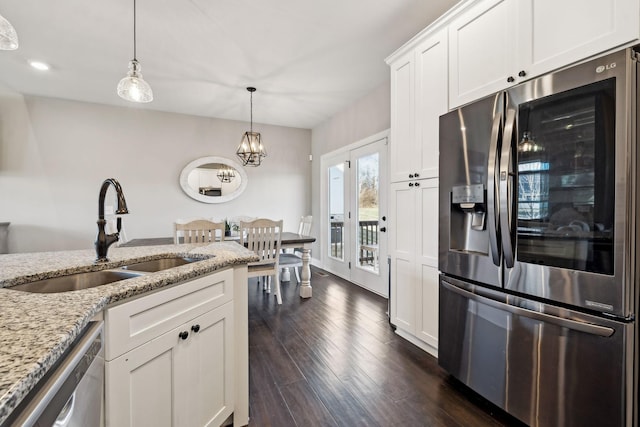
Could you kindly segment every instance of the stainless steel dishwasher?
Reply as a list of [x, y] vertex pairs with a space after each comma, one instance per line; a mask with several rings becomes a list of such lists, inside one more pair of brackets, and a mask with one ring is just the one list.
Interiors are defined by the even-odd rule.
[[49, 373], [41, 380], [39, 385], [29, 394], [2, 426], [11, 426], [100, 427], [102, 420], [103, 386], [104, 378], [103, 321], [90, 323], [82, 334]]

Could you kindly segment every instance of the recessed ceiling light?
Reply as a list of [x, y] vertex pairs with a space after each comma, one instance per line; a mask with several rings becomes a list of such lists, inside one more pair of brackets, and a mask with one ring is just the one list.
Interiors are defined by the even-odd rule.
[[41, 71], [46, 71], [50, 69], [50, 67], [49, 65], [45, 63], [40, 61], [35, 61], [33, 60], [28, 63], [34, 68]]

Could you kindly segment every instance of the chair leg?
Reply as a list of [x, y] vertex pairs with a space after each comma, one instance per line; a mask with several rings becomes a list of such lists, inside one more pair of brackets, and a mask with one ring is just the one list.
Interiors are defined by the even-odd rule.
[[300, 273], [299, 271], [301, 267], [294, 267], [296, 277], [298, 285], [300, 283], [301, 283]]
[[264, 287], [263, 291], [264, 290], [268, 293], [270, 293], [271, 289], [271, 276], [263, 276]]
[[278, 273], [276, 273], [275, 275], [274, 273], [275, 281], [275, 286], [274, 293], [276, 297], [277, 301], [277, 302], [280, 306], [282, 303], [281, 293], [280, 282], [280, 278]]

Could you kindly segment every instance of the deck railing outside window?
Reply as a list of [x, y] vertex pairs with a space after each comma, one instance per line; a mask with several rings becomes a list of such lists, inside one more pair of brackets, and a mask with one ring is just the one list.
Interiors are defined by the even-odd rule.
[[[360, 265], [368, 264], [372, 265], [375, 261], [375, 250], [365, 249], [368, 247], [377, 246], [378, 242], [378, 221], [359, 221], [358, 225], [359, 259]], [[343, 259], [343, 243], [344, 221], [331, 221], [330, 226], [330, 255], [336, 258]]]

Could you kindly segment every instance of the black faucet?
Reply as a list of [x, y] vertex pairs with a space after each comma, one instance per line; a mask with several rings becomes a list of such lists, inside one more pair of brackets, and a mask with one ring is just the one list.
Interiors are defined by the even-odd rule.
[[95, 263], [108, 262], [107, 253], [109, 246], [118, 241], [121, 228], [121, 218], [117, 217], [117, 232], [112, 234], [106, 234], [105, 230], [106, 222], [104, 218], [105, 198], [109, 185], [113, 185], [117, 193], [117, 209], [115, 213], [119, 215], [129, 213], [127, 207], [125, 197], [119, 182], [116, 179], [110, 178], [105, 180], [102, 184], [99, 195], [99, 217], [97, 222], [98, 228], [98, 232], [95, 243], [96, 253], [97, 257]]

